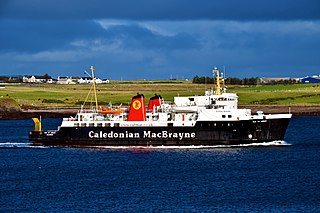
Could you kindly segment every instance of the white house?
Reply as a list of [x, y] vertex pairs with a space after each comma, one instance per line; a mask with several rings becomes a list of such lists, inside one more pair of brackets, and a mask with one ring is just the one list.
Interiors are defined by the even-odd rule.
[[91, 83], [91, 77], [81, 77], [78, 82], [78, 83], [83, 84], [87, 84]]
[[103, 79], [102, 82], [102, 83], [107, 84], [111, 82], [107, 79]]
[[97, 84], [102, 84], [104, 82], [99, 78], [95, 78], [96, 85]]
[[48, 76], [37, 76], [33, 75], [31, 76], [24, 76], [23, 78], [23, 82], [26, 83], [53, 83], [53, 81], [52, 77], [47, 75]]
[[57, 83], [58, 84], [75, 84], [79, 83], [80, 77], [70, 76], [72, 77], [66, 76], [58, 76]]
[[[83, 84], [89, 84], [93, 83], [91, 77], [81, 77], [78, 82], [78, 83]], [[99, 78], [95, 78], [95, 83], [98, 84], [109, 83], [109, 80], [107, 79], [102, 80]]]

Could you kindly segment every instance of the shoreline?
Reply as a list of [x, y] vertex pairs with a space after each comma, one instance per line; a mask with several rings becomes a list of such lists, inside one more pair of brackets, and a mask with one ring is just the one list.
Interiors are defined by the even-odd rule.
[[[51, 118], [62, 118], [66, 117], [75, 116], [79, 109], [77, 108], [58, 108], [56, 109], [31, 109], [19, 111], [11, 112], [0, 112], [0, 120], [17, 120], [30, 119], [34, 117]], [[240, 109], [245, 109], [243, 108], [251, 109], [252, 114], [254, 114], [258, 111], [262, 111], [266, 114], [280, 114], [278, 113], [284, 114], [291, 113], [295, 116], [320, 116], [320, 105], [298, 106], [292, 106], [260, 105], [261, 106], [254, 105], [244, 105], [237, 107]]]

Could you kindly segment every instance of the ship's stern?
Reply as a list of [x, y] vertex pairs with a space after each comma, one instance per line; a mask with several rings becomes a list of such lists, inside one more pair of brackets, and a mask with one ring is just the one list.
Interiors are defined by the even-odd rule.
[[44, 136], [43, 131], [38, 131], [32, 130], [34, 131], [30, 131], [29, 134], [29, 141], [31, 141], [35, 144], [42, 144], [42, 142], [44, 138]]

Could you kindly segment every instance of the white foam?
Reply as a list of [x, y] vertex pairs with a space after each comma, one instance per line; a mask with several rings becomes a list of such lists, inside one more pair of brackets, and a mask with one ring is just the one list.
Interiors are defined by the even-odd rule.
[[269, 146], [287, 146], [292, 145], [284, 141], [271, 141], [273, 142], [268, 142], [252, 143], [248, 144], [230, 145], [203, 145], [179, 146], [151, 146], [153, 145], [147, 146], [88, 146], [88, 148], [94, 148], [113, 149], [202, 149], [221, 148], [225, 148], [240, 147], [244, 147]]
[[[223, 148], [227, 148], [248, 147], [256, 147], [260, 146], [264, 147], [271, 146], [288, 146], [292, 145], [284, 141], [271, 141], [273, 142], [268, 142], [252, 143], [248, 144], [230, 145], [202, 145], [180, 146], [151, 146], [153, 145], [145, 146], [82, 146], [85, 147], [89, 148], [108, 149], [202, 149]], [[7, 142], [4, 142], [0, 143], [0, 148], [46, 148], [55, 147], [53, 146], [35, 145], [31, 143], [27, 143]]]
[[47, 148], [43, 146], [35, 146], [31, 143], [26, 143], [20, 142], [22, 143], [14, 142], [0, 142], [0, 148]]
[[247, 144], [237, 145], [240, 146], [288, 146], [292, 145], [284, 141], [273, 141], [271, 142], [267, 142], [253, 143]]

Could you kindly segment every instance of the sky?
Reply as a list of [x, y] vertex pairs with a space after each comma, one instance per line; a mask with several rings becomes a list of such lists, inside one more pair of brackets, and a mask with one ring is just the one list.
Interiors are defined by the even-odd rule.
[[48, 74], [54, 77], [61, 76], [84, 76], [84, 70], [88, 70], [91, 65], [95, 66], [95, 76], [112, 80], [127, 79], [149, 79], [192, 78], [196, 76], [211, 76], [213, 66], [225, 70], [226, 77], [303, 77], [309, 75], [320, 75], [320, 0], [186, 0], [45, 0], [0, 0], [0, 75], [41, 75]]

